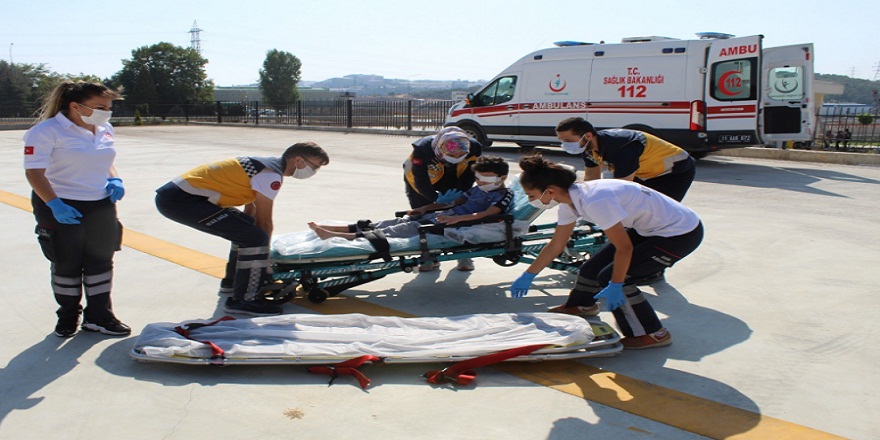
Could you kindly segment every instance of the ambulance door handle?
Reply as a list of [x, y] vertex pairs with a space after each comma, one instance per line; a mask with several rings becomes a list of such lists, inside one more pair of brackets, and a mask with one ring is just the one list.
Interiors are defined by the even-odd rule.
[[514, 105], [508, 105], [507, 104], [506, 109], [511, 110], [516, 109], [516, 106]]
[[531, 107], [531, 106], [527, 104], [523, 104], [522, 107], [524, 109], [530, 109]]

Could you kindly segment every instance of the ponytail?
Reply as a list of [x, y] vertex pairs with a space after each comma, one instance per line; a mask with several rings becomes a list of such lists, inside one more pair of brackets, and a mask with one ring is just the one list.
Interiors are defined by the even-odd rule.
[[44, 100], [39, 112], [38, 121], [41, 121], [53, 118], [60, 112], [65, 113], [68, 107], [71, 102], [80, 102], [96, 96], [103, 96], [115, 100], [122, 99], [122, 95], [117, 91], [112, 90], [102, 84], [97, 83], [78, 81], [80, 82], [65, 81], [55, 87], [49, 95]]
[[523, 171], [520, 177], [520, 183], [524, 188], [544, 191], [550, 186], [555, 186], [564, 189], [571, 187], [576, 180], [576, 174], [569, 166], [559, 164], [546, 160], [541, 155], [525, 156], [519, 162], [520, 167]]

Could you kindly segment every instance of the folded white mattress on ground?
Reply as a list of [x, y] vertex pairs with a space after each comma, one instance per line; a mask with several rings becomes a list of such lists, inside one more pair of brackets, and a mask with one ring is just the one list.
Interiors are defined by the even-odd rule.
[[[563, 352], [585, 348], [594, 341], [594, 334], [590, 323], [582, 318], [554, 313], [509, 313], [505, 314], [478, 314], [450, 317], [428, 317], [406, 318], [357, 314], [327, 315], [297, 314], [224, 321], [208, 326], [191, 325], [189, 340], [175, 330], [182, 323], [154, 323], [146, 326], [134, 345], [132, 356], [141, 360], [208, 359], [216, 356], [207, 341], [223, 350], [225, 359], [322, 359], [346, 359], [364, 355], [371, 355], [388, 358], [413, 358], [424, 359], [481, 355], [529, 345], [545, 344], [549, 346], [535, 353]], [[209, 321], [193, 321], [185, 324], [204, 323]]]

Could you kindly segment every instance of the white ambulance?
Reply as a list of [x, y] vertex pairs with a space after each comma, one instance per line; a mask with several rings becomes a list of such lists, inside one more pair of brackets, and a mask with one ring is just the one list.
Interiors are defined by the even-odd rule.
[[493, 141], [510, 141], [524, 146], [559, 145], [554, 130], [559, 121], [572, 116], [584, 117], [597, 128], [630, 128], [648, 132], [680, 146], [699, 158], [716, 149], [760, 145], [775, 141], [808, 141], [812, 139], [815, 117], [813, 93], [813, 47], [811, 43], [762, 49], [763, 35], [740, 37], [718, 33], [700, 33], [695, 41], [659, 37], [624, 38], [621, 44], [597, 44], [560, 41], [557, 46], [528, 54], [498, 75], [478, 92], [451, 107], [444, 124], [459, 126], [488, 146]]

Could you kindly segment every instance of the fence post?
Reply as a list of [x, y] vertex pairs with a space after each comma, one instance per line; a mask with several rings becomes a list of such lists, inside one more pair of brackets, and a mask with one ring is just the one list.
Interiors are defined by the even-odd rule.
[[302, 100], [297, 100], [296, 103], [297, 124], [297, 126], [302, 126], [303, 124], [302, 119]]
[[254, 116], [255, 125], [259, 125], [260, 113], [260, 101], [254, 101], [254, 106], [255, 118]]
[[348, 128], [352, 128], [353, 126], [353, 100], [351, 99], [347, 99], [346, 102], [346, 127]]
[[410, 131], [413, 129], [413, 117], [412, 113], [413, 107], [413, 101], [408, 99], [407, 104], [407, 130]]
[[217, 122], [218, 124], [222, 123], [222, 106], [221, 101], [216, 101], [217, 113]]

